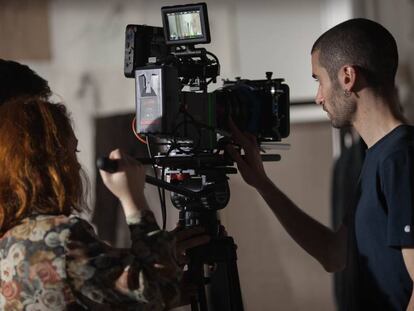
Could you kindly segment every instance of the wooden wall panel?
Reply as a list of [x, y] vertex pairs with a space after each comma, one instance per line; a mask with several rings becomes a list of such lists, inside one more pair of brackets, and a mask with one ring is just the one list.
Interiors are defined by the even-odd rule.
[[48, 60], [51, 58], [50, 37], [48, 5], [49, 0], [38, 0], [34, 1], [26, 0], [0, 0], [0, 58], [20, 60]]

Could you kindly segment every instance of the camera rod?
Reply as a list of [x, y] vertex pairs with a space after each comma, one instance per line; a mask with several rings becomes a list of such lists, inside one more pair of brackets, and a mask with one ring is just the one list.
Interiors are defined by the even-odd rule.
[[[145, 181], [150, 184], [161, 187], [165, 189], [185, 196], [191, 198], [196, 199], [201, 198], [206, 195], [217, 190], [212, 186], [206, 186], [203, 190], [197, 191], [192, 191], [177, 185], [172, 184], [160, 179], [154, 178], [156, 177], [146, 175]], [[97, 159], [97, 166], [98, 168], [111, 173], [118, 171], [118, 160], [112, 160], [106, 157], [101, 157]], [[153, 163], [148, 157], [143, 159], [138, 159], [141, 163], [145, 164], [149, 164]]]
[[[157, 165], [163, 167], [188, 168], [199, 168], [208, 167], [209, 164], [214, 164], [215, 167], [226, 166], [233, 166], [234, 162], [227, 157], [222, 155], [200, 155], [196, 157], [194, 156], [155, 156], [152, 158], [134, 158], [138, 161], [144, 165]], [[112, 160], [107, 157], [99, 157], [96, 163], [98, 168], [105, 170], [109, 172], [116, 172], [118, 169], [118, 165], [117, 160]], [[260, 156], [263, 162], [271, 162], [280, 161], [281, 157], [279, 154], [265, 154]], [[242, 155], [242, 158], [245, 159], [245, 155]]]
[[[175, 157], [173, 156], [169, 157], [141, 158], [135, 158], [144, 165], [150, 164], [154, 164], [162, 166], [166, 166], [174, 162], [175, 166], [179, 166], [179, 164], [192, 164], [191, 168], [200, 168], [204, 166], [201, 164], [211, 163], [212, 159], [214, 159], [216, 164], [222, 161], [228, 165], [234, 163], [221, 156], [217, 156], [213, 157], [209, 156], [203, 157]], [[212, 186], [207, 185], [203, 190], [197, 191], [192, 191], [180, 186], [172, 184], [160, 179], [146, 175], [146, 182], [153, 185], [158, 186], [170, 191], [186, 196], [190, 198], [197, 199], [207, 195], [215, 191], [216, 189], [213, 184]], [[99, 157], [96, 163], [98, 168], [111, 173], [118, 171], [118, 160], [109, 159], [108, 157]], [[261, 155], [263, 161], [280, 161], [281, 156], [277, 154], [271, 155]], [[214, 167], [214, 169], [223, 170], [224, 173], [236, 173], [237, 169], [230, 167]]]

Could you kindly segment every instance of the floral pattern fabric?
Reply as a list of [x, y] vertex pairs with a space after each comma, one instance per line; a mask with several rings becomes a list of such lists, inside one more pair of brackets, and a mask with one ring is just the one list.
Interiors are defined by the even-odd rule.
[[130, 249], [117, 249], [100, 240], [89, 223], [75, 216], [37, 215], [26, 218], [18, 225], [9, 230], [0, 239], [0, 310], [24, 310], [29, 311], [58, 310], [87, 310], [105, 306], [110, 307], [110, 310], [138, 310], [153, 311], [164, 310], [167, 305], [174, 303], [177, 298], [181, 272], [176, 262], [174, 248], [175, 243], [171, 234], [159, 229], [151, 212], [146, 210], [143, 216], [129, 221], [132, 245]]

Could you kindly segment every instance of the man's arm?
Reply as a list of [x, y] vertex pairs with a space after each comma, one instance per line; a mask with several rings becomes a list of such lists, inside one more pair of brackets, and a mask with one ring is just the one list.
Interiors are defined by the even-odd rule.
[[307, 252], [321, 263], [326, 271], [333, 272], [341, 270], [346, 266], [347, 236], [347, 228], [343, 225], [335, 232], [312, 218], [296, 206], [283, 192], [278, 189], [266, 175], [257, 145], [256, 138], [248, 134], [242, 134], [231, 122], [230, 126], [232, 130], [234, 141], [244, 149], [245, 155], [244, 159], [240, 155], [232, 146], [228, 146], [227, 150], [237, 163], [240, 172], [244, 180], [250, 185], [256, 188], [290, 236]]
[[[414, 281], [414, 248], [402, 248], [402, 252], [405, 265], [410, 276], [413, 281]], [[414, 309], [414, 287], [413, 290], [408, 306], [406, 310], [409, 311], [413, 311]]]
[[257, 189], [266, 202], [287, 232], [303, 249], [320, 262], [326, 271], [331, 272], [341, 271], [346, 265], [347, 229], [343, 224], [336, 233], [308, 215], [299, 208], [282, 192], [271, 182], [269, 181], [266, 186], [258, 188]]

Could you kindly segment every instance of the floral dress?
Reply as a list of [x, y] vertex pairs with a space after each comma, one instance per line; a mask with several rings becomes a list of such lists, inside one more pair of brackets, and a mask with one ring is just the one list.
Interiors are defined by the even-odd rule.
[[9, 230], [0, 239], [0, 276], [1, 280], [0, 297], [0, 310], [21, 310], [32, 311], [55, 310], [80, 310], [99, 309], [107, 305], [109, 310], [164, 310], [166, 306], [174, 303], [177, 298], [181, 272], [175, 260], [174, 240], [171, 234], [160, 230], [151, 211], [145, 211], [140, 219], [127, 220], [130, 229], [132, 245], [130, 249], [118, 249], [110, 246], [98, 238], [90, 224], [78, 217], [59, 215], [36, 215], [25, 218], [22, 222]]

